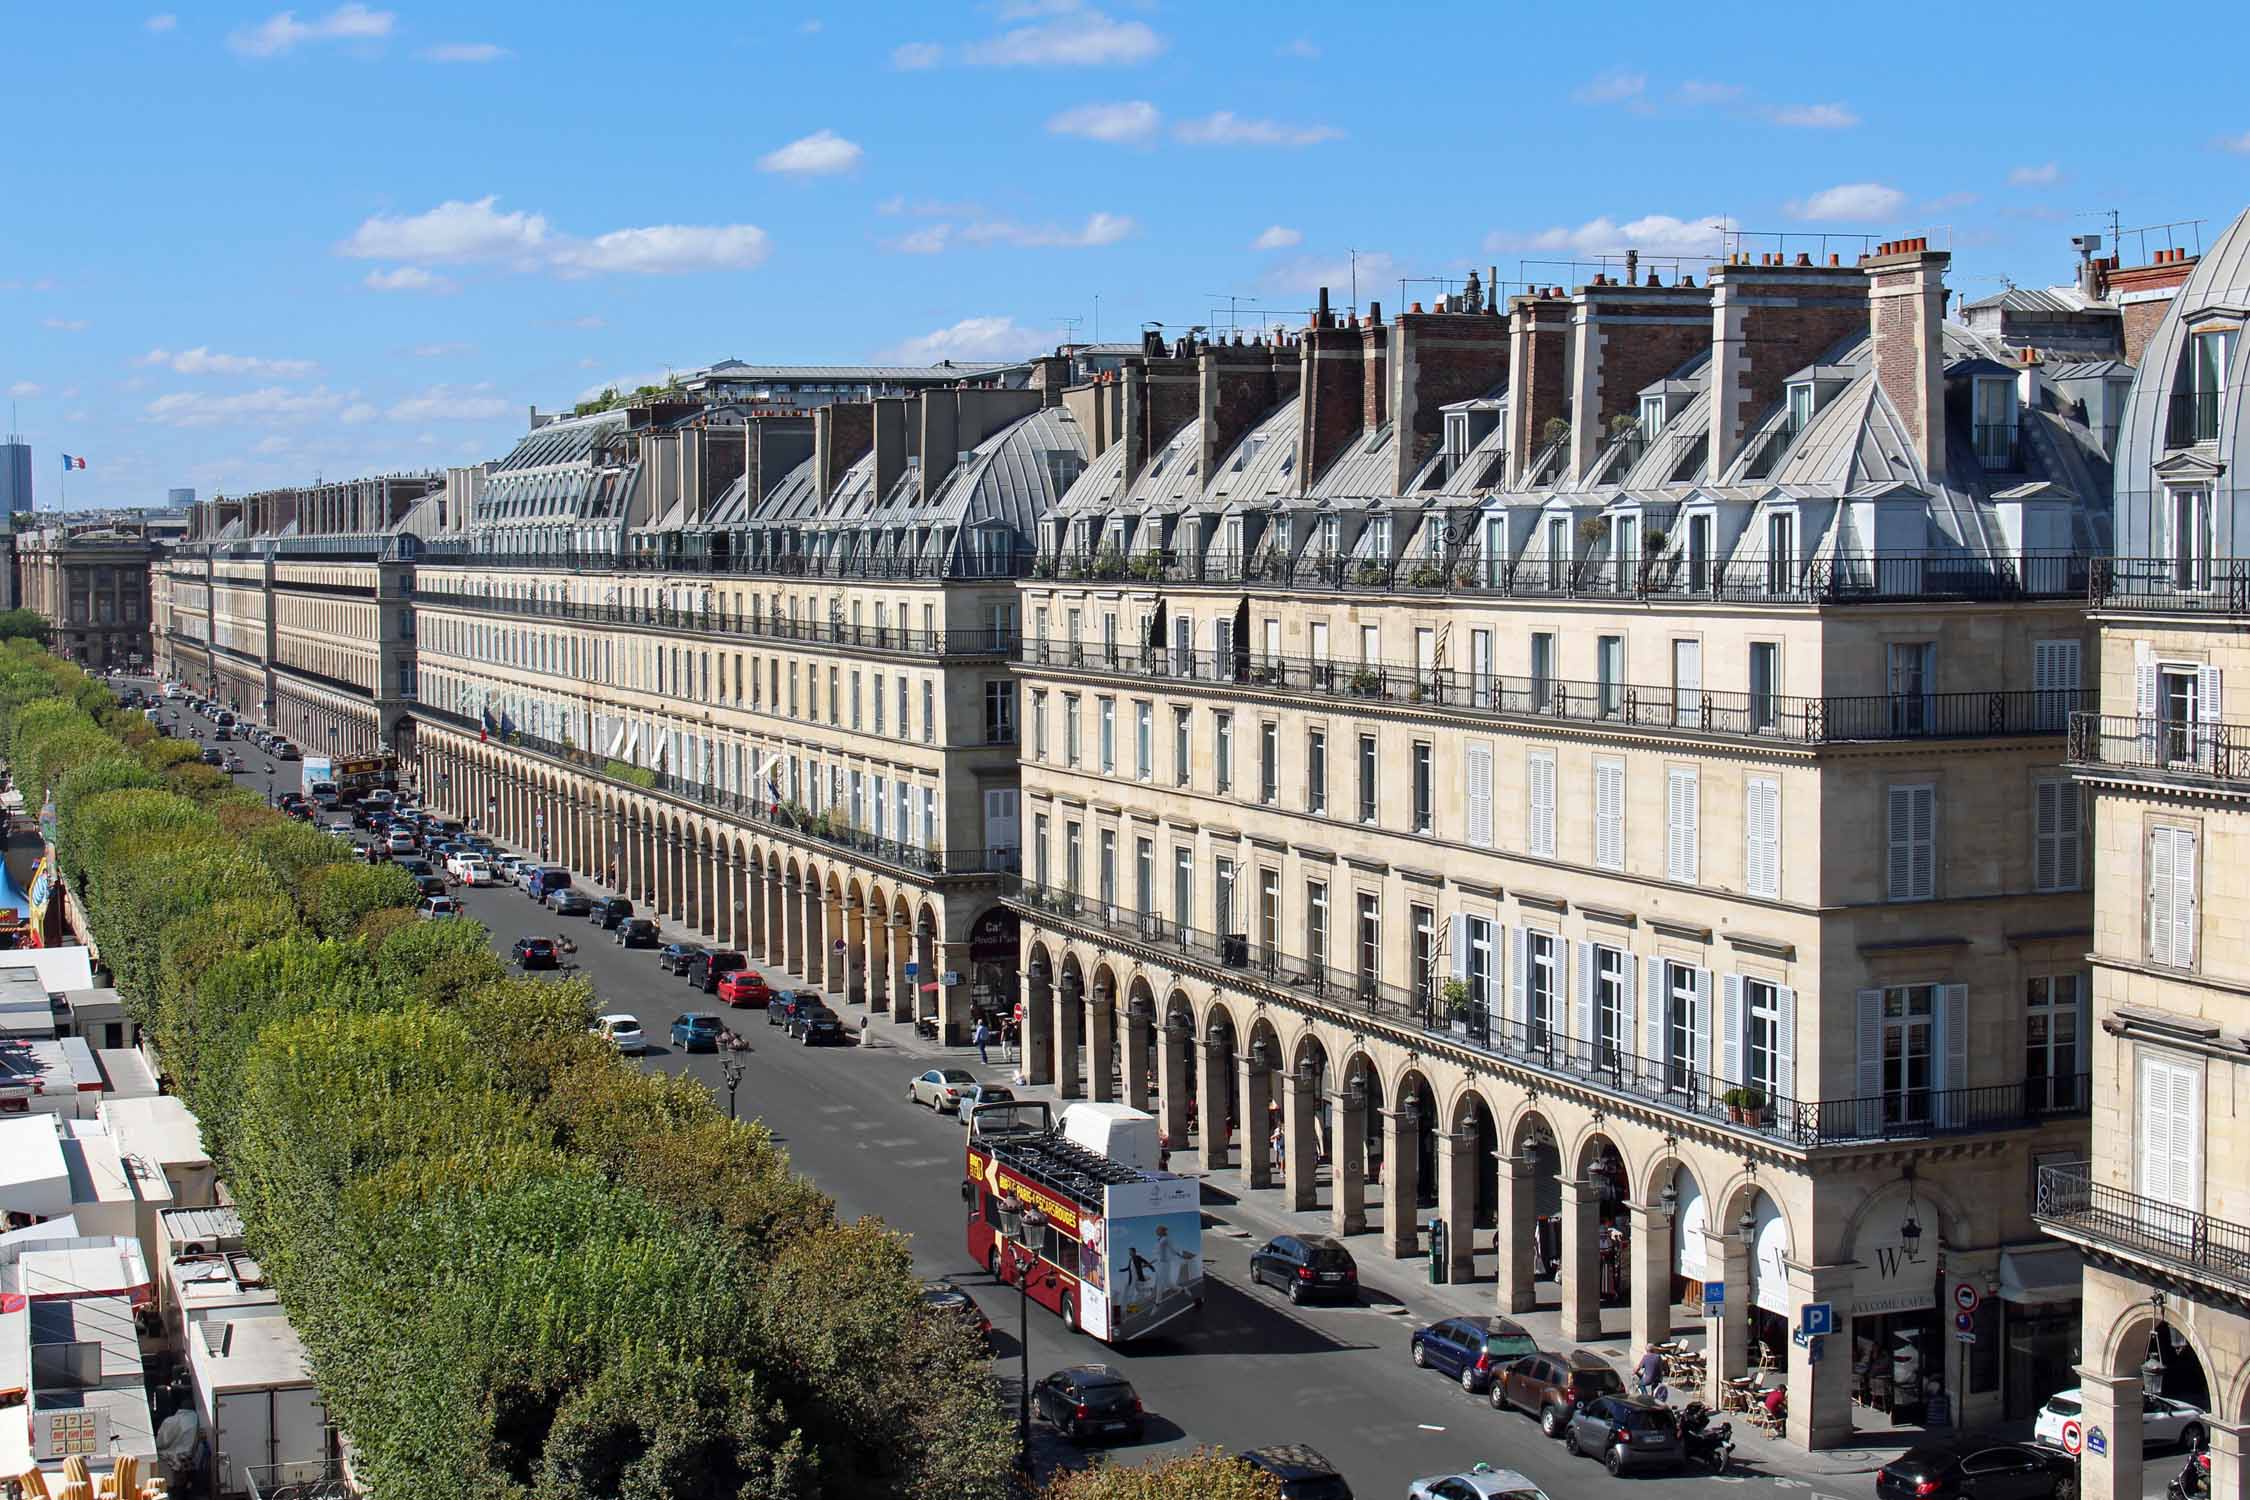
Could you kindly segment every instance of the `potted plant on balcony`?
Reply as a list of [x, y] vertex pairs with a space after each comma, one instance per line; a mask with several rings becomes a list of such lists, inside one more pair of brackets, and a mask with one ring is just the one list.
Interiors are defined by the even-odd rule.
[[1032, 565], [1032, 577], [1040, 579], [1049, 579], [1055, 577], [1057, 572], [1057, 561], [1051, 556], [1042, 555], [1035, 558]]
[[1451, 1030], [1458, 1034], [1466, 1035], [1472, 1007], [1468, 982], [1462, 979], [1454, 978], [1445, 981], [1441, 987], [1441, 997], [1448, 1014]]
[[1106, 544], [1097, 551], [1092, 563], [1092, 576], [1098, 580], [1115, 580], [1123, 577], [1125, 573], [1125, 561], [1120, 551], [1114, 546]]
[[1128, 573], [1131, 578], [1142, 581], [1155, 581], [1161, 579], [1163, 570], [1161, 557], [1154, 553], [1141, 553], [1131, 557], [1128, 566]]
[[1742, 1123], [1753, 1127], [1762, 1126], [1768, 1098], [1760, 1091], [1754, 1088], [1747, 1088], [1741, 1091], [1741, 1103], [1740, 1116]]
[[1363, 561], [1355, 567], [1352, 574], [1352, 581], [1356, 587], [1380, 587], [1385, 581], [1385, 569], [1382, 564], [1372, 561]]
[[1362, 665], [1354, 670], [1349, 680], [1350, 689], [1356, 695], [1367, 697], [1379, 696], [1382, 689], [1382, 676], [1373, 666]]
[[1721, 1101], [1726, 1109], [1729, 1121], [1733, 1123], [1742, 1123], [1744, 1116], [1743, 1102], [1746, 1091], [1740, 1088], [1730, 1088], [1722, 1094]]
[[1441, 565], [1435, 562], [1423, 562], [1413, 567], [1410, 571], [1407, 579], [1409, 586], [1416, 588], [1437, 588], [1443, 585], [1445, 578], [1444, 570]]

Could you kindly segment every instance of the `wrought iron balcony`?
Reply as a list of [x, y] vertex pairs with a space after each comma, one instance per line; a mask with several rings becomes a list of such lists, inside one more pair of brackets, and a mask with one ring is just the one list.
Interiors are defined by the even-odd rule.
[[2055, 1236], [2243, 1291], [2250, 1291], [2250, 1227], [2092, 1180], [2089, 1163], [2041, 1166], [2033, 1216]]
[[1018, 660], [1033, 667], [1187, 686], [1333, 698], [1499, 719], [1560, 720], [1625, 728], [1807, 744], [1870, 741], [2065, 735], [2072, 714], [2091, 699], [2078, 689], [2023, 689], [1948, 693], [1803, 696], [1679, 689], [1658, 685], [1538, 678], [1381, 662], [1357, 664], [1314, 658], [1046, 640], [1022, 641]]
[[2068, 757], [2072, 763], [2090, 768], [2143, 772], [2169, 779], [2188, 778], [2200, 782], [2217, 781], [2250, 782], [2250, 725], [2083, 713], [2072, 714]]
[[857, 652], [952, 658], [1003, 655], [1016, 649], [1020, 637], [1013, 629], [920, 630], [897, 626], [869, 626], [836, 620], [794, 619], [715, 608], [686, 609], [534, 599], [424, 586], [416, 590], [417, 603], [431, 607], [506, 614], [578, 624], [671, 630], [700, 636], [735, 637], [780, 643], [841, 647]]
[[2023, 1128], [2087, 1111], [2091, 1084], [2084, 1074], [1954, 1090], [1902, 1090], [1867, 1098], [1818, 1101], [1765, 1096], [1754, 1109], [1727, 1102], [1737, 1086], [1678, 1060], [1643, 1057], [1622, 1045], [1626, 1039], [1569, 1036], [1562, 1019], [1566, 1003], [1558, 994], [1549, 1020], [1510, 1020], [1475, 1002], [1456, 1015], [1440, 1000], [1436, 985], [1403, 986], [1286, 953], [1247, 934], [1210, 932], [1024, 878], [1013, 903], [1031, 920], [1065, 924], [1149, 947], [1159, 954], [1240, 975], [1241, 982], [1314, 1010], [1347, 1018], [1370, 1018], [1470, 1049], [1490, 1059], [1657, 1109], [1750, 1132], [1803, 1149]]
[[2192, 553], [2174, 557], [2110, 557], [2093, 559], [2088, 573], [2089, 603], [2103, 611], [2169, 614], [2250, 614], [2250, 558], [2214, 557]]

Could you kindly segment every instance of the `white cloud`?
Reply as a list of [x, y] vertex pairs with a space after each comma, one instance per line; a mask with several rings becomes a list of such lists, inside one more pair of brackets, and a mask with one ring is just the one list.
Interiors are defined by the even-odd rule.
[[1115, 244], [1130, 235], [1137, 226], [1130, 216], [1097, 212], [1090, 215], [1082, 226], [1075, 229], [1052, 224], [1024, 225], [1008, 221], [982, 221], [968, 225], [959, 232], [963, 240], [976, 244], [1002, 244], [1023, 248], [1086, 248]]
[[454, 356], [471, 352], [473, 345], [463, 342], [420, 343], [412, 348], [411, 353], [418, 358], [441, 358]]
[[1795, 128], [1826, 129], [1848, 128], [1860, 124], [1860, 117], [1846, 106], [1839, 103], [1819, 103], [1775, 107], [1767, 113], [1772, 123]]
[[1638, 100], [1646, 93], [1647, 74], [1623, 69], [1611, 69], [1599, 75], [1574, 91], [1573, 97], [1580, 102], [1596, 104], [1627, 103]]
[[864, 155], [863, 149], [857, 144], [836, 134], [833, 130], [824, 128], [759, 157], [756, 165], [760, 171], [809, 176], [833, 174], [848, 171], [858, 166]]
[[172, 352], [157, 347], [135, 360], [138, 365], [167, 367], [177, 373], [191, 375], [213, 374], [222, 375], [250, 374], [274, 378], [293, 378], [311, 373], [315, 367], [314, 361], [299, 359], [276, 359], [215, 353], [205, 345]]
[[1332, 259], [1315, 256], [1298, 257], [1273, 265], [1260, 280], [1271, 289], [1309, 294], [1324, 286], [1331, 289], [1333, 301], [1340, 305], [1349, 298], [1355, 266], [1363, 297], [1371, 295], [1379, 299], [1385, 283], [1395, 283], [1401, 274], [1400, 266], [1388, 252], [1366, 250], [1354, 258]]
[[1271, 120], [1241, 118], [1229, 111], [1221, 110], [1203, 118], [1181, 122], [1175, 128], [1175, 136], [1183, 142], [1194, 145], [1303, 147], [1341, 138], [1345, 133], [1339, 128], [1324, 125], [1302, 126], [1285, 124]]
[[44, 394], [44, 387], [32, 381], [17, 381], [8, 387], [7, 396], [17, 399], [34, 399]]
[[907, 43], [894, 48], [891, 57], [892, 68], [906, 72], [937, 67], [943, 58], [943, 49], [935, 43]]
[[2250, 131], [2239, 135], [2221, 136], [2215, 144], [2221, 149], [2240, 154], [2250, 154]]
[[72, 400], [78, 398], [80, 394], [80, 388], [75, 385], [65, 386], [58, 394], [60, 398], [66, 400]]
[[339, 420], [346, 425], [361, 425], [375, 420], [380, 414], [379, 409], [363, 400], [349, 405], [340, 413]]
[[281, 434], [272, 434], [259, 440], [253, 447], [253, 452], [264, 455], [280, 453], [287, 450], [291, 445], [291, 439]]
[[1675, 96], [1681, 103], [1692, 106], [1713, 106], [1731, 103], [1741, 98], [1745, 91], [1741, 85], [1709, 80], [1688, 80], [1677, 86]]
[[1484, 248], [1491, 252], [1528, 250], [1593, 255], [1631, 248], [1656, 254], [1689, 256], [1720, 253], [1723, 216], [1713, 215], [1685, 219], [1663, 214], [1651, 214], [1620, 223], [1605, 214], [1576, 227], [1557, 226], [1537, 231], [1494, 231], [1485, 237]]
[[1304, 60], [1317, 60], [1321, 55], [1321, 48], [1309, 38], [1299, 36], [1276, 49], [1277, 55]]
[[373, 270], [362, 281], [370, 289], [380, 291], [421, 291], [445, 293], [455, 290], [455, 284], [446, 278], [438, 276], [423, 268], [412, 266], [402, 266], [387, 270]]
[[1905, 194], [1897, 189], [1877, 183], [1854, 183], [1828, 188], [1787, 206], [1790, 215], [1803, 220], [1861, 222], [1884, 219], [1895, 215], [1905, 202]]
[[150, 16], [144, 23], [144, 29], [152, 33], [167, 33], [175, 31], [179, 22], [175, 13], [159, 13]]
[[536, 213], [496, 211], [496, 194], [475, 201], [449, 200], [424, 213], [410, 216], [370, 216], [337, 250], [345, 256], [447, 263], [537, 255], [547, 239], [547, 220]]
[[505, 415], [514, 409], [514, 403], [491, 393], [490, 384], [481, 383], [463, 388], [440, 383], [392, 404], [385, 413], [388, 419], [399, 422], [456, 421], [489, 421]]
[[2019, 166], [2009, 171], [2008, 181], [2012, 186], [2041, 186], [2052, 185], [2060, 181], [2061, 175], [2058, 163], [2050, 161], [2042, 164]]
[[52, 330], [70, 332], [84, 331], [89, 325], [85, 319], [69, 319], [57, 317], [50, 317], [43, 320], [43, 326]]
[[1161, 124], [1161, 112], [1147, 100], [1082, 105], [1060, 112], [1047, 120], [1046, 129], [1052, 134], [1077, 136], [1113, 143], [1141, 143], [1153, 136]]
[[323, 41], [381, 41], [391, 33], [396, 18], [393, 12], [372, 10], [359, 3], [347, 3], [312, 21], [300, 21], [295, 10], [282, 10], [258, 25], [238, 29], [229, 37], [229, 46], [239, 54], [251, 57], [269, 57], [284, 54], [305, 43]]
[[345, 403], [346, 397], [322, 387], [302, 392], [277, 385], [221, 396], [195, 392], [171, 393], [149, 402], [144, 409], [148, 419], [161, 425], [180, 427], [204, 427], [245, 420], [305, 422], [332, 416]]
[[892, 247], [901, 253], [916, 254], [939, 254], [947, 248], [953, 228], [952, 224], [941, 222], [924, 226], [905, 235], [892, 243]]
[[766, 232], [754, 225], [704, 226], [660, 225], [611, 231], [587, 242], [559, 247], [553, 263], [566, 274], [616, 272], [655, 274], [752, 269], [766, 258], [769, 246]]
[[1264, 252], [1295, 247], [1303, 241], [1302, 231], [1275, 223], [1258, 235], [1251, 245], [1252, 250]]
[[1152, 59], [1162, 51], [1165, 43], [1150, 27], [1139, 21], [1118, 21], [1097, 10], [1072, 8], [1045, 21], [1013, 29], [987, 41], [969, 45], [961, 51], [966, 63], [989, 66], [1101, 66], [1138, 64]]
[[477, 64], [501, 61], [512, 55], [509, 49], [494, 43], [482, 42], [454, 42], [438, 44], [424, 50], [421, 56], [427, 61], [452, 64]]
[[1011, 316], [981, 316], [965, 318], [953, 325], [905, 340], [877, 355], [880, 362], [916, 365], [935, 364], [943, 360], [988, 361], [1017, 359], [1042, 348], [1052, 341], [1049, 334], [1019, 326]]

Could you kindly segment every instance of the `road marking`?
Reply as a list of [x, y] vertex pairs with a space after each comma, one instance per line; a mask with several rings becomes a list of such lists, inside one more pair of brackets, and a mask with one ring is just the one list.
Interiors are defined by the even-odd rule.
[[832, 1104], [817, 1107], [819, 1113], [831, 1115], [853, 1113], [853, 1106], [842, 1104]]
[[951, 1159], [942, 1157], [918, 1158], [899, 1161], [895, 1165], [905, 1168], [922, 1168], [941, 1165]]
[[914, 1138], [887, 1138], [869, 1143], [877, 1148], [892, 1149], [910, 1146], [915, 1144]]
[[1425, 1423], [1418, 1424], [1420, 1430], [1434, 1432], [1443, 1432], [1448, 1430], [1443, 1426]]

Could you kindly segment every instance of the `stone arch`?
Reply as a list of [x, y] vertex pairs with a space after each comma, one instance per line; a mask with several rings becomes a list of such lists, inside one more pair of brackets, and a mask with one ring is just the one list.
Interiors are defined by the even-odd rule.
[[737, 834], [732, 842], [731, 861], [736, 875], [731, 918], [733, 930], [732, 942], [748, 955], [754, 951], [759, 912], [758, 899], [758, 869], [742, 838]]
[[1055, 987], [1059, 974], [1056, 959], [1044, 941], [1035, 938], [1026, 949], [1023, 974], [1020, 986], [1021, 1020], [1019, 1035], [1023, 1071], [1031, 1082], [1051, 1082], [1055, 1075], [1056, 1062], [1054, 1045]]
[[1472, 1228], [1491, 1228], [1497, 1225], [1499, 1160], [1499, 1116], [1475, 1079], [1466, 1079], [1444, 1111], [1441, 1157], [1452, 1177], [1440, 1186], [1450, 1225], [1463, 1216]]
[[2160, 1319], [2145, 1297], [2129, 1304], [2115, 1316], [2102, 1338], [2099, 1368], [2114, 1376], [2141, 1380], [2143, 1364], [2156, 1356], [2163, 1367], [2159, 1393], [2215, 1412], [2223, 1421], [2228, 1410], [2240, 1412], [2243, 1372], [2227, 1372], [2223, 1380], [2238, 1389], [2233, 1401], [2214, 1403], [2210, 1397], [2222, 1389], [2220, 1375], [2203, 1341], [2196, 1335], [2190, 1318], [2170, 1317]]
[[914, 1011], [915, 1017], [936, 1016], [939, 1012], [938, 993], [926, 987], [937, 982], [942, 968], [939, 949], [943, 938], [942, 918], [926, 898], [920, 904], [914, 915], [913, 938], [914, 956], [918, 967], [915, 989], [916, 1006]]

